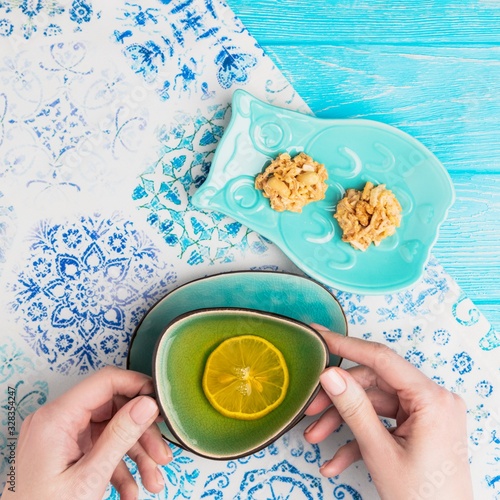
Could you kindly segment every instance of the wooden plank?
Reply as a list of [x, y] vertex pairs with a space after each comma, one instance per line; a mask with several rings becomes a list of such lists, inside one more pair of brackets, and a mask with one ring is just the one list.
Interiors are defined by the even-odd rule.
[[442, 47], [404, 47], [382, 46], [338, 47], [306, 45], [302, 46], [279, 46], [267, 47], [269, 54], [318, 116], [342, 118], [349, 117], [371, 118], [397, 126], [417, 138], [433, 151], [449, 170], [500, 172], [500, 53], [500, 48]]
[[229, 4], [250, 31], [262, 45], [296, 43], [349, 45], [362, 43], [403, 44], [453, 44], [480, 43], [497, 44], [500, 40], [500, 0], [469, 0], [465, 2], [454, 0], [425, 0], [412, 2], [379, 0], [289, 0], [285, 2], [276, 2], [276, 0], [228, 0]]
[[500, 232], [499, 228], [500, 214], [500, 175], [471, 174], [464, 173], [452, 175], [456, 191], [456, 202], [450, 211], [448, 219], [442, 226], [439, 237], [433, 252], [436, 257], [445, 268], [456, 280], [472, 300], [489, 305], [500, 304]]

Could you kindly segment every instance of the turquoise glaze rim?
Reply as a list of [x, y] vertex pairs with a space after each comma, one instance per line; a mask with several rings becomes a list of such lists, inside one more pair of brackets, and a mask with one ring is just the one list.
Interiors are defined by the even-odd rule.
[[176, 324], [192, 317], [199, 315], [223, 312], [238, 313], [266, 317], [281, 323], [291, 323], [315, 337], [323, 348], [324, 360], [323, 370], [329, 366], [329, 350], [326, 342], [318, 331], [301, 321], [277, 314], [256, 310], [243, 308], [221, 307], [219, 308], [207, 308], [190, 311], [175, 318], [167, 325], [157, 341], [153, 356], [153, 369], [152, 376], [156, 400], [162, 417], [167, 428], [169, 436], [164, 436], [168, 440], [186, 450], [204, 458], [219, 461], [225, 461], [242, 458], [255, 453], [265, 448], [274, 442], [296, 425], [305, 417], [305, 412], [309, 406], [318, 394], [321, 388], [319, 378], [309, 396], [286, 424], [268, 439], [251, 448], [240, 453], [221, 456], [204, 453], [186, 443], [176, 431], [164, 406], [160, 396], [162, 392], [159, 387], [160, 383], [156, 374], [155, 366], [163, 339]]
[[[164, 302], [168, 304], [172, 297], [186, 290], [193, 285], [197, 286], [202, 283], [216, 282], [214, 284], [220, 286], [220, 281], [224, 282], [226, 279], [245, 277], [258, 277], [264, 279], [270, 278], [282, 281], [284, 286], [286, 280], [292, 279], [298, 284], [302, 282], [313, 288], [317, 288], [335, 307], [335, 311], [330, 310], [325, 312], [326, 318], [330, 322], [322, 321], [318, 316], [311, 318], [311, 322], [319, 323], [328, 328], [345, 336], [349, 336], [347, 319], [344, 309], [334, 294], [324, 285], [309, 277], [289, 272], [281, 271], [257, 270], [240, 270], [218, 273], [198, 278], [182, 284], [168, 292], [154, 303], [145, 313], [132, 333], [127, 354], [126, 367], [150, 375], [153, 369], [149, 366], [147, 370], [139, 369], [137, 358], [144, 359], [142, 352], [132, 355], [137, 348], [136, 341], [146, 335], [141, 331], [146, 328], [146, 323], [154, 313]], [[254, 305], [252, 307], [230, 306], [226, 303], [216, 303], [203, 308], [230, 307], [236, 307], [242, 309], [249, 309], [278, 314], [305, 323], [307, 321], [304, 315], [288, 316], [282, 312], [272, 311], [270, 307], [259, 309]], [[158, 338], [161, 334], [162, 327], [153, 342], [149, 344], [150, 359]], [[330, 362], [331, 366], [339, 366], [342, 360], [340, 357], [332, 356]], [[181, 314], [191, 311], [197, 308], [190, 308], [175, 315], [172, 319]], [[281, 289], [283, 295], [291, 290]], [[322, 305], [326, 303], [325, 299]]]
[[[392, 293], [409, 287], [420, 279], [439, 234], [439, 229], [455, 199], [454, 189], [449, 174], [432, 152], [410, 135], [392, 126], [366, 119], [324, 119], [281, 108], [261, 101], [244, 90], [236, 90], [233, 95], [231, 120], [217, 148], [208, 177], [191, 199], [196, 208], [218, 211], [230, 216], [274, 242], [300, 269], [315, 280], [339, 290], [367, 295]], [[383, 241], [379, 247], [372, 246], [365, 252], [357, 251], [341, 240], [341, 230], [332, 215], [338, 202], [347, 188], [361, 189], [367, 181], [387, 185], [397, 196], [403, 208], [402, 224], [395, 234]], [[275, 212], [261, 193], [254, 188], [254, 179], [273, 158], [284, 152], [295, 154], [303, 150], [325, 166], [329, 173], [327, 196], [325, 200], [307, 205], [301, 214]]]

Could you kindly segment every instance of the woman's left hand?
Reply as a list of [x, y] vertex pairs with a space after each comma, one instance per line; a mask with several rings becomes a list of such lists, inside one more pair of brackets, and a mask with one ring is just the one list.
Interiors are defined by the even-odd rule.
[[26, 418], [21, 428], [16, 451], [16, 479], [15, 492], [9, 489], [8, 482], [3, 494], [4, 500], [36, 498], [45, 499], [101, 499], [110, 481], [116, 487], [122, 500], [138, 499], [138, 487], [123, 460], [125, 453], [136, 462], [144, 485], [151, 493], [159, 493], [164, 487], [163, 478], [158, 468], [158, 464], [167, 464], [172, 458], [171, 450], [163, 440], [155, 421], [159, 413], [155, 400], [144, 395], [153, 392], [151, 377], [135, 372], [111, 367], [107, 367], [89, 377], [57, 399], [45, 405]]

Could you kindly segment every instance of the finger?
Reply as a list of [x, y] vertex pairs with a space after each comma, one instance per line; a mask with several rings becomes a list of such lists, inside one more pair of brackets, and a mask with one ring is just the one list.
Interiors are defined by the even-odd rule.
[[[339, 428], [344, 421], [337, 408], [332, 406], [315, 422], [304, 431], [304, 435], [307, 441], [313, 444], [319, 443], [325, 439], [333, 432]], [[385, 393], [377, 389], [368, 389], [366, 394], [374, 409], [378, 416], [390, 418], [397, 418], [399, 407], [399, 401], [397, 397], [393, 395]]]
[[320, 390], [315, 398], [311, 403], [307, 409], [306, 408], [305, 414], [309, 416], [314, 415], [320, 413], [327, 408], [332, 404], [331, 400], [322, 388]]
[[353, 377], [364, 389], [375, 388], [381, 389], [383, 391], [390, 394], [397, 394], [397, 391], [374, 371], [373, 369], [367, 366], [363, 365], [358, 365], [347, 370]]
[[329, 368], [322, 373], [320, 377], [321, 384], [337, 409], [340, 415], [350, 428], [357, 440], [364, 457], [368, 464], [372, 459], [374, 464], [377, 458], [385, 454], [391, 454], [394, 450], [394, 443], [391, 437], [379, 419], [375, 410], [364, 390], [348, 372], [339, 368]]
[[84, 415], [84, 418], [88, 419], [86, 412], [91, 412], [107, 406], [114, 397], [118, 395], [125, 396], [130, 399], [140, 394], [147, 394], [153, 392], [153, 385], [150, 377], [141, 373], [108, 366], [85, 379], [50, 404], [57, 405], [59, 412], [70, 412], [76, 415]]
[[307, 441], [312, 444], [316, 444], [324, 440], [332, 433], [338, 429], [343, 422], [343, 420], [336, 408], [332, 406], [325, 412], [322, 415], [319, 419], [311, 424], [304, 432], [304, 436]]
[[400, 410], [400, 405], [398, 397], [396, 395], [390, 394], [375, 388], [368, 388], [365, 392], [377, 415], [383, 417], [394, 419], [397, 417]]
[[158, 493], [162, 491], [165, 485], [163, 478], [157, 466], [157, 464], [144, 449], [138, 441], [128, 452], [128, 456], [136, 463], [144, 486], [152, 493]]
[[96, 489], [102, 487], [104, 492], [106, 485], [122, 458], [134, 445], [154, 421], [159, 412], [157, 404], [152, 398], [145, 396], [140, 396], [129, 402], [117, 412], [104, 429], [92, 448], [77, 464], [77, 471], [84, 476], [95, 472], [95, 464], [99, 464], [99, 480]]
[[[139, 441], [145, 452], [154, 460], [156, 464], [166, 465], [172, 460], [172, 453], [171, 449], [164, 439], [156, 423], [153, 423], [144, 433], [140, 438]], [[87, 453], [92, 447], [108, 424], [108, 421], [104, 422], [93, 422], [91, 428], [91, 435], [87, 435], [87, 433], [81, 434], [78, 441], [83, 453]]]
[[139, 494], [138, 486], [132, 475], [122, 459], [118, 464], [116, 468], [111, 477], [110, 481], [120, 495], [120, 499], [130, 500], [134, 500], [138, 498], [138, 492]]
[[157, 464], [166, 465], [172, 460], [172, 450], [164, 440], [156, 423], [153, 423], [145, 432], [141, 437], [139, 441], [145, 451]]
[[[388, 384], [379, 377], [376, 374], [372, 369], [363, 365], [358, 365], [347, 370], [364, 389], [367, 389], [373, 387], [377, 387], [386, 393], [391, 394], [396, 394], [396, 391]], [[322, 388], [318, 394], [306, 410], [305, 414], [309, 416], [319, 414], [331, 405], [331, 400]]]
[[339, 448], [332, 459], [324, 464], [320, 469], [321, 474], [326, 477], [334, 477], [342, 472], [355, 462], [359, 461], [362, 457], [359, 446], [356, 440], [353, 440]]
[[397, 391], [408, 390], [433, 390], [437, 386], [419, 370], [388, 347], [382, 344], [345, 336], [331, 332], [321, 325], [313, 324], [312, 326], [320, 332], [328, 346], [331, 353], [371, 368]]
[[129, 402], [131, 398], [117, 394], [113, 396], [109, 399], [102, 405], [97, 408], [90, 410], [92, 422], [98, 422], [109, 421], [117, 411], [127, 403]]

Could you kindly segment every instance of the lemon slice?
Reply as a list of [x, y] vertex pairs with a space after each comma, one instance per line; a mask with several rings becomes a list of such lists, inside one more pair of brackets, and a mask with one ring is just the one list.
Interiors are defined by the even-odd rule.
[[204, 392], [208, 400], [215, 409], [225, 416], [242, 420], [253, 420], [263, 417], [279, 406], [285, 397], [289, 382], [288, 368], [281, 352], [270, 342], [260, 337], [252, 335], [243, 335], [230, 338], [222, 342], [210, 355], [206, 363], [202, 383]]

